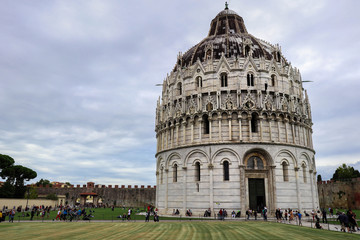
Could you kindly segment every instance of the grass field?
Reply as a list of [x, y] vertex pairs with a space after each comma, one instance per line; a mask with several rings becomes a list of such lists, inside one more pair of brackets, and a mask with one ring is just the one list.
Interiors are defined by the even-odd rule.
[[134, 222], [114, 223], [108, 222], [104, 223], [98, 222], [42, 222], [0, 223], [0, 231], [2, 236], [7, 239], [107, 239], [119, 239], [123, 238], [130, 239], [225, 239], [300, 239], [322, 239], [326, 240], [337, 239], [360, 239], [360, 235], [307, 228], [290, 225], [265, 222], [261, 222], [227, 221], [223, 222], [217, 221], [189, 221], [185, 222], [164, 222], [156, 223], [152, 222], [146, 223]]

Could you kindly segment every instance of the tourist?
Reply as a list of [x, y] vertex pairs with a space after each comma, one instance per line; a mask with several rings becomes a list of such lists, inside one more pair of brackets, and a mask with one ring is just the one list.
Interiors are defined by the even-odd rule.
[[337, 221], [338, 219], [341, 225], [341, 231], [346, 232], [345, 228], [346, 229], [347, 228], [349, 233], [350, 229], [349, 228], [349, 220], [347, 214], [346, 216], [344, 212], [343, 212], [341, 213], [340, 213], [337, 219]]
[[154, 222], [159, 222], [159, 217], [157, 213], [155, 211], [154, 218]]
[[32, 221], [35, 214], [35, 207], [33, 207], [31, 212], [31, 216], [30, 220]]
[[247, 220], [249, 220], [250, 216], [250, 210], [249, 208], [246, 212]]
[[290, 209], [289, 212], [289, 224], [292, 220], [293, 222], [294, 216], [293, 211]]
[[302, 213], [301, 215], [300, 210], [297, 214], [297, 215], [299, 222], [299, 226], [302, 226], [301, 217], [302, 219]]
[[149, 222], [150, 215], [150, 211], [147, 211], [146, 213], [145, 222]]
[[285, 217], [285, 221], [287, 221], [288, 216], [288, 212], [286, 208], [285, 210], [284, 217]]
[[356, 232], [355, 227], [357, 225], [356, 223], [356, 219], [355, 221], [354, 215], [351, 209], [349, 209], [347, 213], [347, 215], [349, 222], [349, 227], [351, 231]]
[[322, 220], [323, 224], [324, 222], [328, 223], [327, 218], [327, 213], [325, 209], [325, 207], [322, 211]]
[[0, 222], [1, 224], [2, 220], [3, 215], [1, 209], [0, 211]]
[[316, 221], [315, 226], [316, 229], [322, 229], [322, 227], [319, 222], [320, 221]]
[[128, 221], [131, 220], [131, 215], [132, 211], [130, 207], [128, 210], [128, 214], [127, 219]]
[[235, 213], [234, 209], [231, 214], [233, 219], [234, 218], [235, 218], [236, 213]]
[[254, 219], [257, 220], [257, 210], [255, 210], [253, 211], [254, 215]]
[[263, 210], [263, 213], [264, 221], [267, 221], [267, 210], [266, 205]]
[[11, 211], [10, 209], [9, 216], [9, 222], [12, 222], [13, 223], [15, 215], [15, 211], [13, 208]]

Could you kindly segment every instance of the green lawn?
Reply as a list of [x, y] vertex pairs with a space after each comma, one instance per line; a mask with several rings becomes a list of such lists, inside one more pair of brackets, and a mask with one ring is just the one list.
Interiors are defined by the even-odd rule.
[[223, 222], [217, 221], [189, 221], [177, 222], [163, 222], [157, 223], [151, 222], [147, 223], [141, 222], [118, 222], [114, 223], [110, 222], [105, 223], [97, 222], [40, 222], [0, 223], [0, 234], [8, 239], [106, 239], [174, 239], [279, 239], [322, 239], [326, 240], [337, 239], [360, 239], [360, 235], [320, 230], [283, 224], [279, 224], [268, 222], [263, 222], [227, 221]]

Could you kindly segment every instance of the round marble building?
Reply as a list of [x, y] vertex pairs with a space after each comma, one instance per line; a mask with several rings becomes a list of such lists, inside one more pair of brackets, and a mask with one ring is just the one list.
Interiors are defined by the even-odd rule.
[[243, 20], [236, 12], [226, 8], [211, 21], [208, 36], [184, 53], [178, 55], [175, 67], [162, 83], [162, 95], [157, 104], [156, 114], [157, 160], [157, 171], [156, 206], [161, 214], [170, 214], [177, 208], [183, 216], [188, 208], [195, 214], [203, 214], [206, 208], [216, 212], [221, 208], [231, 210], [241, 210], [243, 214], [248, 208], [261, 210], [265, 205], [272, 214], [276, 208], [287, 208], [298, 209], [302, 211], [318, 208], [318, 197], [316, 181], [316, 171], [312, 138], [312, 123], [309, 99], [303, 87], [300, 72], [283, 55], [279, 45], [273, 45], [248, 33]]

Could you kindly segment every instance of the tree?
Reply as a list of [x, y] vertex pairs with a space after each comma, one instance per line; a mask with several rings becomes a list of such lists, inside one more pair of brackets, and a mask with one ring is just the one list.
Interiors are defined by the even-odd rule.
[[322, 181], [322, 177], [319, 173], [319, 175], [317, 175], [317, 182], [321, 182]]
[[354, 178], [360, 177], [360, 172], [352, 167], [350, 166], [345, 165], [347, 164], [342, 164], [342, 165], [338, 167], [333, 175], [333, 176], [332, 180], [339, 181], [345, 181], [349, 179]]
[[37, 173], [31, 169], [20, 165], [14, 165], [15, 162], [14, 159], [9, 156], [0, 154], [0, 177], [6, 180], [5, 184], [0, 189], [0, 197], [11, 198], [15, 197], [16, 198], [23, 198], [27, 187], [24, 186], [24, 181], [28, 181], [37, 177]]
[[45, 179], [40, 179], [39, 181], [35, 183], [37, 187], [38, 185], [38, 188], [41, 184], [43, 186], [50, 185], [48, 186], [52, 187], [52, 185], [49, 180]]

